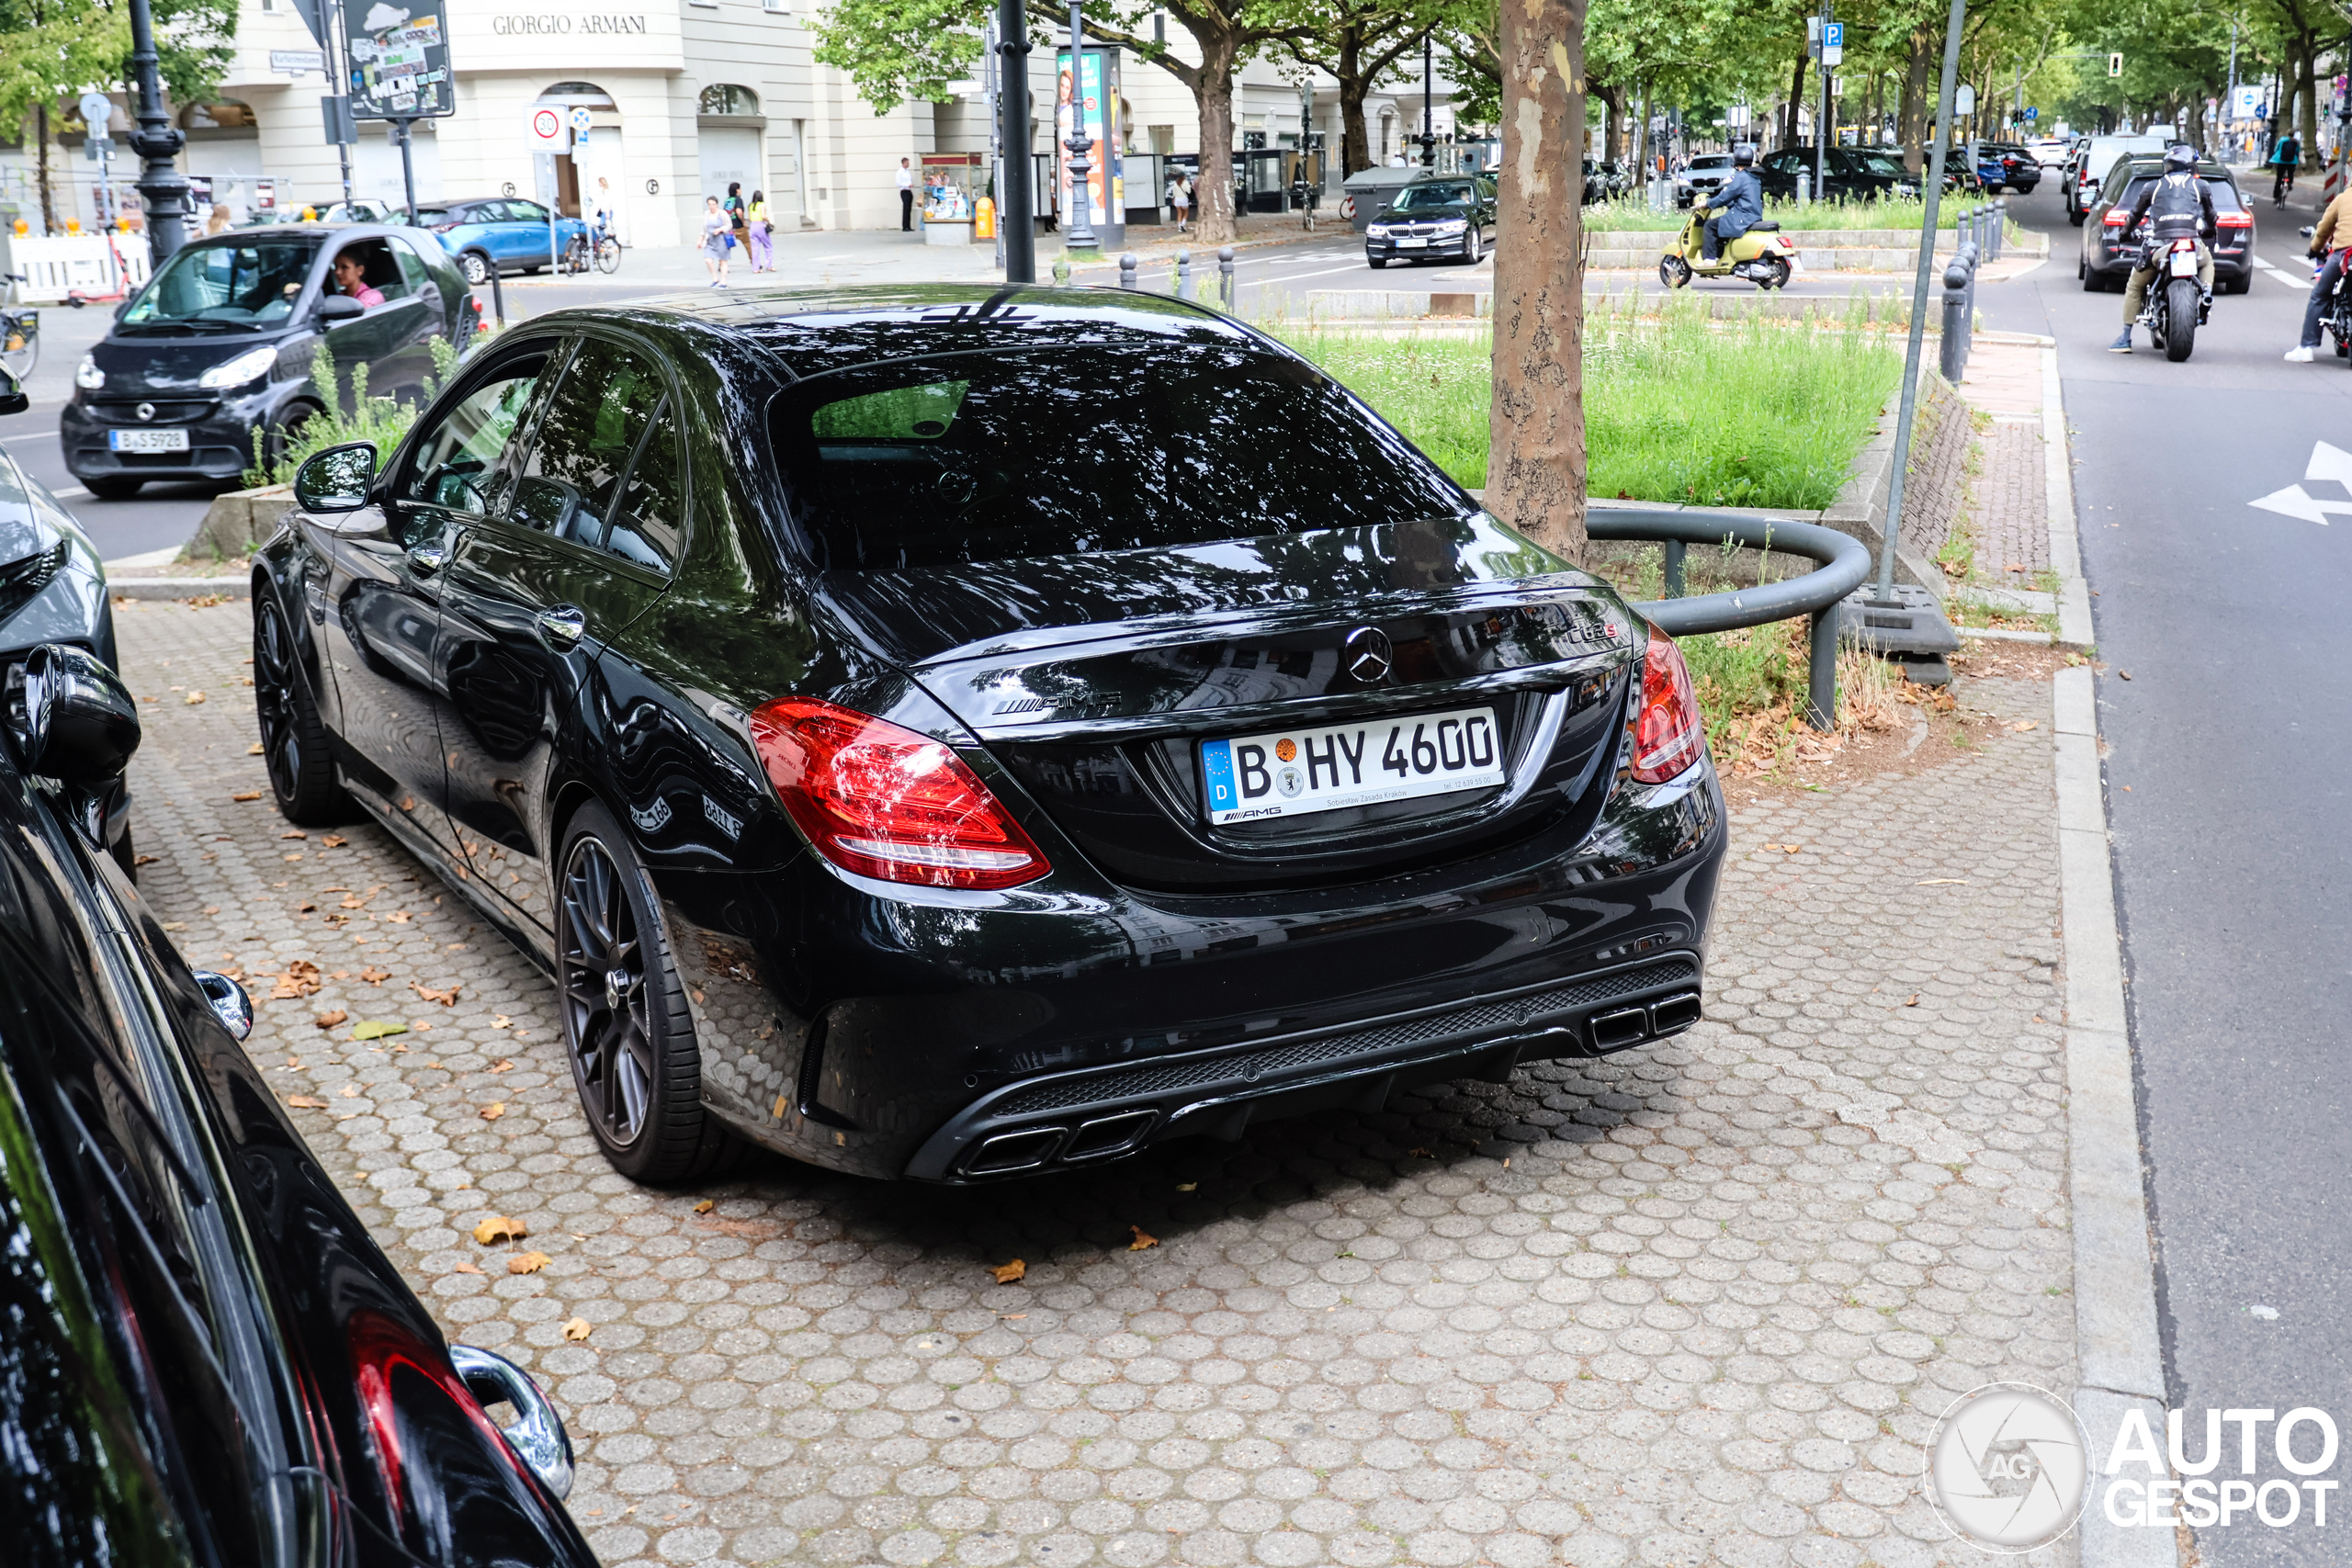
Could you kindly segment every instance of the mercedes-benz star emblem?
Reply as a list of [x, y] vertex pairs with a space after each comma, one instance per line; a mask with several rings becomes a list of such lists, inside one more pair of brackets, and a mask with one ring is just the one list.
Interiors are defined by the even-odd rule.
[[134, 412], [137, 418], [143, 422], [153, 420], [157, 412], [154, 403], [143, 401], [136, 405]]
[[1376, 627], [1362, 626], [1350, 632], [1343, 641], [1340, 652], [1340, 670], [1347, 677], [1360, 686], [1374, 686], [1386, 682], [1393, 666], [1394, 655], [1391, 641], [1387, 635]]

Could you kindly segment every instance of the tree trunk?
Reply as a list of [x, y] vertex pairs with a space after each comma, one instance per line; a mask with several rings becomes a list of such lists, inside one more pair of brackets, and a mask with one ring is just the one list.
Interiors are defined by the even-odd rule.
[[1799, 113], [1805, 97], [1807, 67], [1810, 62], [1810, 55], [1802, 52], [1796, 57], [1787, 113], [1783, 146], [1792, 148], [1799, 144]]
[[51, 175], [49, 112], [46, 106], [39, 106], [35, 112], [35, 128], [37, 146], [37, 175], [44, 235], [55, 235], [59, 230], [54, 207]]
[[1584, 557], [1587, 453], [1582, 403], [1581, 151], [1584, 140], [1583, 35], [1587, 0], [1557, 0], [1552, 4], [1505, 4], [1499, 8], [1503, 147], [1498, 241], [1495, 254], [1490, 445], [1485, 502], [1492, 514], [1568, 562], [1581, 564]]
[[1604, 84], [1589, 84], [1589, 95], [1600, 98], [1608, 110], [1607, 150], [1602, 155], [1605, 160], [1615, 161], [1623, 156], [1619, 150], [1623, 139], [1626, 113], [1624, 90], [1620, 86]]
[[1369, 140], [1364, 116], [1364, 105], [1370, 84], [1367, 73], [1363, 71], [1362, 31], [1351, 27], [1343, 34], [1333, 73], [1338, 84], [1342, 131], [1341, 154], [1341, 180], [1371, 165]]
[[1926, 106], [1932, 37], [1925, 28], [1912, 34], [1907, 68], [1903, 85], [1898, 114], [1898, 137], [1906, 168], [1915, 174], [1924, 174], [1926, 138], [1925, 121], [1929, 112]]
[[1238, 50], [1232, 36], [1204, 35], [1194, 28], [1204, 56], [1194, 89], [1198, 107], [1200, 176], [1195, 182], [1193, 213], [1199, 241], [1211, 246], [1229, 243], [1238, 236], [1233, 200], [1232, 153], [1235, 141], [1233, 113], [1233, 71]]
[[2299, 59], [2299, 137], [2301, 143], [2301, 166], [2306, 169], [2319, 168], [2319, 134], [2316, 112], [2317, 85], [2316, 39]]

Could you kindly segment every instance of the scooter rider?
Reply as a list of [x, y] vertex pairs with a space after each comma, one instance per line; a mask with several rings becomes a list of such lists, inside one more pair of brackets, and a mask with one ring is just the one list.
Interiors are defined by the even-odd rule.
[[2308, 254], [2314, 258], [2326, 258], [2314, 276], [2299, 345], [2283, 355], [2288, 362], [2307, 363], [2313, 361], [2323, 338], [2322, 322], [2326, 302], [2343, 276], [2348, 253], [2345, 247], [2352, 247], [2352, 190], [2346, 190], [2332, 199], [2312, 232]]
[[2124, 299], [2122, 333], [2109, 347], [2111, 352], [2132, 353], [2133, 327], [2142, 310], [2148, 285], [2157, 278], [2157, 262], [2165, 243], [2187, 234], [2195, 236], [2199, 285], [2206, 300], [2210, 301], [2215, 270], [2206, 236], [2217, 232], [2217, 217], [2211, 192], [2197, 173], [2197, 152], [2186, 143], [2176, 143], [2166, 150], [2164, 172], [2140, 195], [2125, 233], [2139, 234], [2144, 222], [2149, 228], [2140, 264], [2131, 274]]
[[1702, 198], [1701, 207], [1711, 213], [1704, 226], [1702, 240], [1702, 262], [1713, 263], [1719, 259], [1723, 246], [1738, 239], [1762, 219], [1762, 193], [1760, 184], [1752, 168], [1756, 152], [1751, 144], [1739, 144], [1733, 152], [1735, 173], [1712, 197]]

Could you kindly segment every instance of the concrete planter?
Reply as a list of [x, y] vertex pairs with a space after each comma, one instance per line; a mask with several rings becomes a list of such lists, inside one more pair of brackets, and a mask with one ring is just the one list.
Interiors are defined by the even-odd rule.
[[275, 533], [282, 518], [295, 504], [290, 486], [278, 485], [228, 492], [215, 498], [183, 554], [188, 559], [221, 559], [245, 557]]

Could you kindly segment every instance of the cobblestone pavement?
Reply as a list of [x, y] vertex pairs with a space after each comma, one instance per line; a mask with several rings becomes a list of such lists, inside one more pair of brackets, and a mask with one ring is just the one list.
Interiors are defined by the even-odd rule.
[[[1917, 1493], [1921, 1438], [1954, 1394], [1997, 1377], [2073, 1389], [2048, 687], [1980, 681], [1962, 698], [2024, 726], [1916, 777], [1758, 805], [1737, 818], [1701, 1028], [1664, 1047], [1422, 1092], [1379, 1116], [1334, 1114], [1257, 1129], [1239, 1145], [1183, 1143], [1084, 1178], [967, 1192], [865, 1183], [774, 1162], [700, 1190], [646, 1191], [608, 1171], [577, 1113], [544, 980], [372, 826], [293, 837], [256, 791], [244, 605], [121, 607], [124, 660], [149, 728], [133, 778], [144, 885], [193, 961], [242, 966], [262, 1012], [249, 1047], [298, 1109], [305, 1134], [452, 1334], [522, 1361], [556, 1396], [581, 1450], [573, 1509], [606, 1562], [1577, 1564], [1973, 1564]], [[322, 971], [317, 995], [270, 1001], [271, 981], [307, 959]], [[527, 1222], [520, 1246], [477, 1247], [469, 1232], [493, 1213]], [[410, 1021], [411, 1033], [359, 1043], [355, 1023]], [[1027, 1279], [999, 1285], [988, 1269], [1018, 1257]], [[540, 1272], [508, 1271], [524, 1247], [549, 1255]]]
[[1978, 579], [2008, 587], [2035, 588], [2040, 574], [2050, 568], [2047, 485], [2044, 466], [2046, 448], [2040, 414], [1996, 416], [1982, 438], [1982, 470], [1972, 479], [1971, 496], [1976, 536], [1975, 564]]

